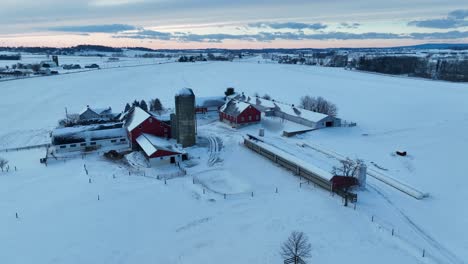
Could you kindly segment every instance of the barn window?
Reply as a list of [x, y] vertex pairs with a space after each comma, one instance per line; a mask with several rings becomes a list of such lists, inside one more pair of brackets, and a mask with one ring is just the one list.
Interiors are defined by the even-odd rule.
[[120, 142], [125, 142], [127, 140], [123, 138], [124, 139], [120, 139]]
[[164, 128], [164, 132], [168, 132], [168, 129], [166, 128]]
[[241, 117], [241, 121], [244, 121], [244, 117]]
[[87, 143], [81, 143], [80, 146], [82, 146], [82, 147], [87, 145], [85, 144]]
[[142, 128], [142, 126], [139, 126], [140, 131]]
[[256, 120], [259, 120], [259, 115], [256, 115]]
[[252, 116], [249, 115], [248, 117], [249, 121], [252, 121]]
[[76, 147], [76, 144], [72, 144], [72, 145], [69, 146], [71, 147]]
[[91, 142], [90, 145], [96, 145], [96, 142]]
[[116, 140], [111, 140], [111, 143], [116, 143], [118, 141]]
[[149, 122], [152, 123], [153, 121], [153, 119], [151, 118], [149, 118]]
[[62, 149], [66, 148], [66, 146], [60, 146], [61, 150]]

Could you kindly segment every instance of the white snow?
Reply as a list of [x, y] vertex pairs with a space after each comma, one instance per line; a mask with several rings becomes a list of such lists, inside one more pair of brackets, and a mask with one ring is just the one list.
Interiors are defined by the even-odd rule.
[[127, 126], [128, 131], [132, 131], [133, 130], [141, 124], [151, 116], [149, 113], [138, 107], [135, 107], [133, 112], [132, 113], [131, 112], [132, 116], [127, 123], [125, 123], [126, 128]]
[[[0, 82], [2, 97], [0, 104], [0, 146], [14, 147], [40, 141], [64, 116], [64, 106], [76, 110], [85, 105], [109, 105], [118, 112], [130, 101], [159, 97], [165, 106], [173, 106], [175, 93], [182, 87], [193, 87], [197, 96], [214, 96], [231, 87], [250, 93], [268, 94], [285, 102], [296, 103], [303, 95], [322, 96], [338, 105], [340, 118], [357, 121], [358, 126], [351, 128], [328, 128], [286, 139], [279, 135], [290, 126], [277, 119], [236, 130], [214, 120], [201, 123], [197, 131], [200, 137], [220, 138], [220, 142], [210, 140], [210, 148], [199, 146], [187, 150], [192, 157], [192, 167], [187, 167], [187, 176], [163, 182], [150, 177], [168, 172], [163, 169], [159, 171], [93, 156], [51, 163], [46, 167], [38, 162], [46, 155], [44, 149], [15, 152], [0, 152], [18, 170], [0, 174], [0, 257], [3, 263], [210, 263], [283, 263], [278, 253], [280, 245], [293, 230], [304, 231], [309, 237], [313, 247], [310, 263], [439, 263], [466, 264], [468, 239], [468, 213], [463, 202], [468, 199], [465, 159], [468, 140], [468, 85], [361, 73], [332, 68], [241, 62], [180, 63], [110, 69], [73, 74]], [[312, 186], [299, 186], [299, 180], [290, 173], [242, 146], [240, 142], [246, 133], [256, 134], [261, 127], [276, 146], [328, 172], [336, 160], [297, 145], [303, 142], [312, 143], [352, 158], [363, 158], [369, 167], [431, 194], [428, 198], [416, 200], [368, 176], [368, 190], [358, 193], [357, 211], [343, 207], [339, 198]], [[407, 158], [391, 155], [397, 150], [409, 151]], [[193, 184], [193, 177], [199, 177], [201, 184]], [[421, 257], [422, 249], [426, 249], [426, 258]], [[89, 170], [88, 176], [83, 169], [84, 163]], [[228, 193], [226, 200], [218, 192]]]

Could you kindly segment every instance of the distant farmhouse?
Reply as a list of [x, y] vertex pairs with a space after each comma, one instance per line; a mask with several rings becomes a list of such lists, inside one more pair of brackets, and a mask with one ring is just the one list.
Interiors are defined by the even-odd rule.
[[240, 101], [236, 99], [230, 99], [227, 103], [222, 106], [219, 111], [219, 120], [228, 123], [233, 127], [237, 127], [260, 122], [261, 118], [261, 112], [250, 104]]
[[82, 110], [79, 114], [79, 119], [82, 120], [95, 120], [99, 119], [108, 120], [113, 118], [116, 116], [112, 113], [112, 109], [111, 107], [105, 108], [91, 108], [88, 104], [87, 107]]

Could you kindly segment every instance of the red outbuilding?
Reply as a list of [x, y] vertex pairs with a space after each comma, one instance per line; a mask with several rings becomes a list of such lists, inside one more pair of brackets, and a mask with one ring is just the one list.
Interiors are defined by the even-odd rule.
[[226, 122], [230, 124], [234, 127], [256, 123], [260, 122], [261, 118], [261, 112], [254, 107], [249, 104], [233, 99], [232, 99], [222, 106], [219, 111], [219, 115], [220, 121]]
[[171, 134], [171, 127], [168, 122], [161, 121], [151, 114], [145, 111], [139, 107], [133, 107], [124, 117], [124, 124], [127, 129], [129, 140], [132, 144], [136, 144], [136, 139], [144, 133], [147, 134], [164, 138], [169, 138]]

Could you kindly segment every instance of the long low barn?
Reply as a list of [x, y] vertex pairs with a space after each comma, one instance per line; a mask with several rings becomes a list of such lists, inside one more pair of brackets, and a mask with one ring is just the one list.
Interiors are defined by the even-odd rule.
[[297, 175], [303, 177], [308, 180], [329, 191], [337, 192], [338, 194], [351, 196], [353, 200], [357, 200], [357, 195], [350, 193], [343, 193], [341, 189], [353, 186], [357, 184], [356, 178], [348, 177], [336, 176], [301, 159], [284, 151], [266, 143], [257, 137], [248, 134], [244, 139], [244, 145], [250, 149], [278, 164], [287, 169], [292, 171]]

